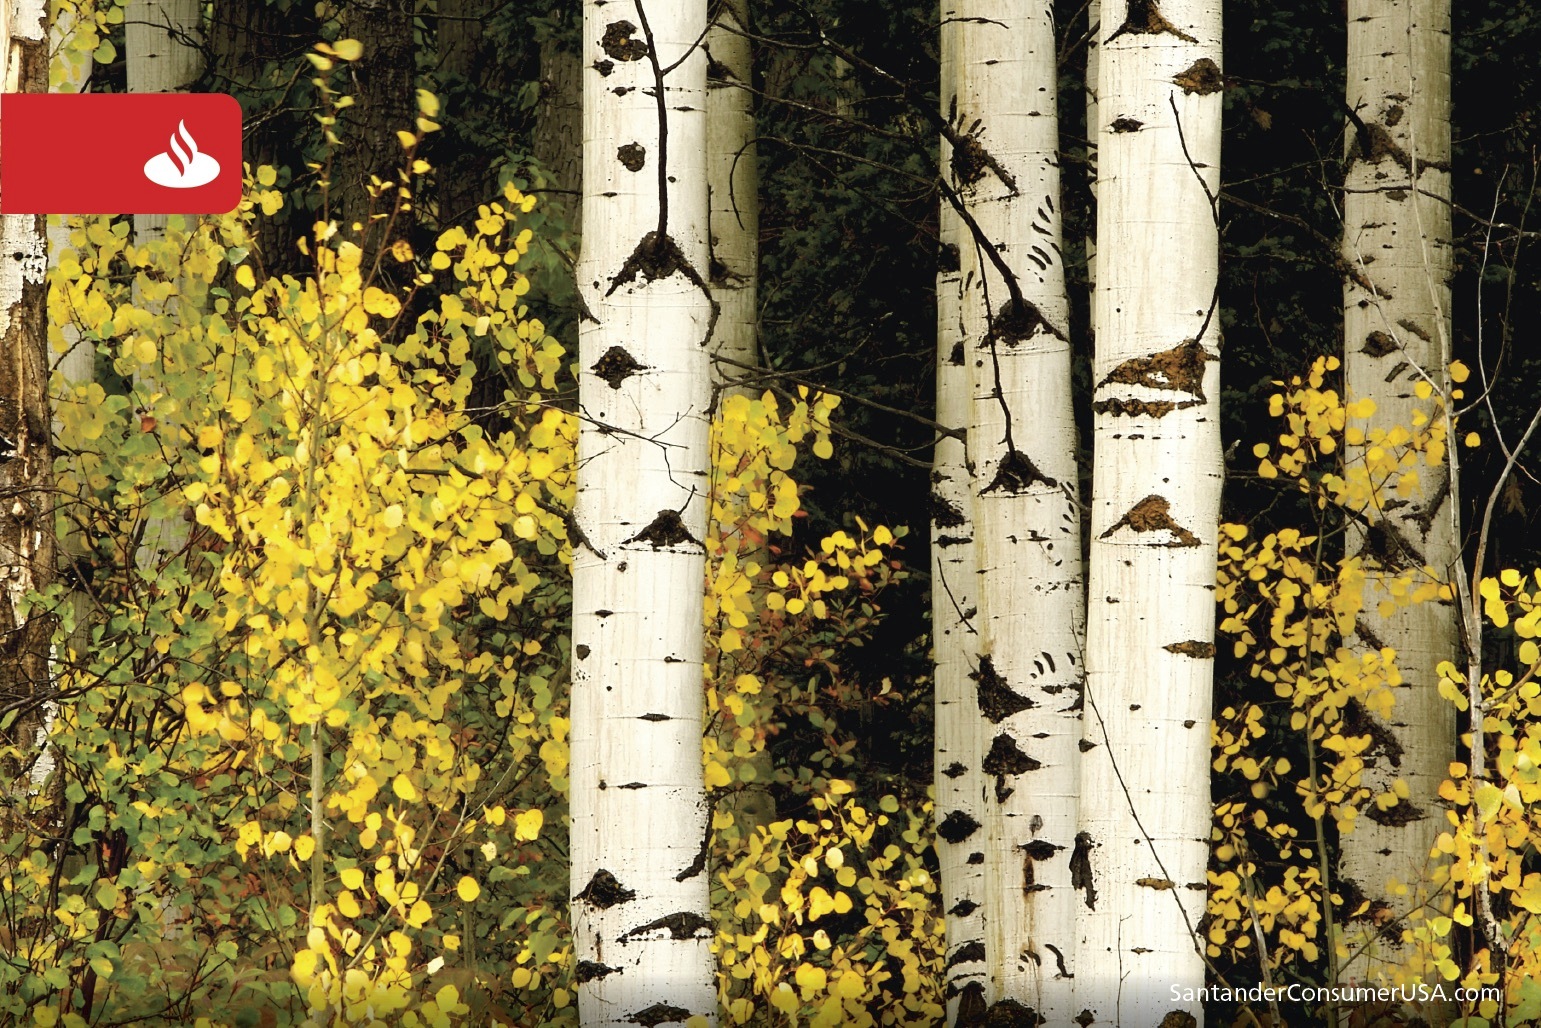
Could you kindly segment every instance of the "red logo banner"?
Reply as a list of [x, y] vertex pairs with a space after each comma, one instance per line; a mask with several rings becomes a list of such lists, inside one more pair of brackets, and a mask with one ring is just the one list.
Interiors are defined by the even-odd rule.
[[235, 98], [224, 94], [0, 94], [0, 214], [222, 214], [237, 208], [242, 192], [241, 110]]

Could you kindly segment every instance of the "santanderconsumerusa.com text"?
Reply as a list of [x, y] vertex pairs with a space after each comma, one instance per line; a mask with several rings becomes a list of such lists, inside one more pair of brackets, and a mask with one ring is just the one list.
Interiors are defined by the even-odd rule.
[[1453, 1002], [1459, 1004], [1478, 1003], [1485, 1000], [1499, 1002], [1504, 998], [1500, 987], [1469, 988], [1423, 983], [1412, 983], [1396, 986], [1345, 985], [1339, 986], [1315, 986], [1292, 982], [1289, 986], [1213, 987], [1194, 989], [1174, 985], [1170, 988], [1172, 1000], [1185, 1003], [1224, 1002], [1289, 1002], [1334, 1004], [1338, 1005], [1401, 1002]]

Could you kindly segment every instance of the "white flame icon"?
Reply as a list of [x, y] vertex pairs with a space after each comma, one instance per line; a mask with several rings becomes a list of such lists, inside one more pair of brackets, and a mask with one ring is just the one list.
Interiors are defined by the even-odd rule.
[[179, 121], [178, 127], [169, 140], [170, 152], [159, 153], [146, 162], [143, 173], [152, 183], [171, 188], [193, 188], [211, 183], [220, 173], [220, 166], [217, 160], [198, 149], [196, 142], [183, 121]]

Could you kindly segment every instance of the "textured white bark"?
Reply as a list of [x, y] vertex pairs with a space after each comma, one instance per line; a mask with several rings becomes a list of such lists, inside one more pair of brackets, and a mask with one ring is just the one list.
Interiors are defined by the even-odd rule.
[[[26, 596], [51, 581], [55, 566], [51, 491], [52, 463], [47, 391], [48, 377], [44, 280], [47, 248], [44, 217], [33, 215], [0, 215], [0, 252], [8, 256], [0, 264], [0, 432], [9, 458], [0, 463], [0, 491], [6, 498], [0, 530], [0, 697], [17, 704], [48, 687], [50, 619], [37, 612], [23, 614]], [[0, 79], [6, 92], [39, 93], [48, 88], [47, 5], [31, 0], [0, 0]], [[7, 785], [25, 781], [22, 790], [34, 789], [42, 779], [39, 769], [47, 755], [40, 750], [27, 757], [27, 744], [39, 745], [48, 719], [47, 706], [21, 707], [0, 745], [16, 743], [24, 755], [18, 768], [8, 757], [0, 768]]]
[[[1098, 95], [1100, 67], [1100, 34], [1101, 0], [1087, 0], [1087, 54], [1084, 86], [1087, 144], [1087, 175], [1092, 204], [1089, 231], [1085, 242], [1088, 288], [1090, 294], [1094, 295], [1096, 282], [1096, 241], [1095, 237], [1097, 189], [1096, 185], [1098, 129]], [[1096, 327], [1094, 301], [1088, 308], [1088, 331], [1094, 338]]]
[[[201, 38], [201, 7], [198, 0], [129, 0], [125, 28], [127, 86], [130, 92], [173, 92], [186, 89], [201, 73], [201, 55], [196, 46]], [[143, 569], [155, 565], [163, 555], [179, 551], [190, 537], [187, 523], [179, 518], [153, 518], [147, 521], [136, 560]], [[134, 216], [134, 238], [137, 245], [145, 245], [164, 236], [168, 214], [138, 214]], [[158, 391], [153, 379], [141, 379], [137, 386], [142, 390]], [[135, 304], [143, 302], [136, 295]]]
[[[948, 1026], [977, 1025], [987, 1010], [987, 970], [985, 947], [984, 780], [980, 767], [982, 747], [978, 702], [968, 675], [977, 650], [975, 593], [978, 587], [973, 536], [974, 483], [964, 439], [945, 437], [937, 440], [933, 457], [931, 511], [931, 600], [935, 700], [933, 753], [938, 857], [947, 936], [945, 984]], [[937, 292], [936, 420], [942, 425], [965, 429], [971, 413], [971, 380], [961, 317], [960, 240], [966, 239], [961, 218], [945, 197], [940, 204]], [[955, 64], [957, 3], [944, 3], [940, 31], [940, 66], [942, 114], [947, 117], [956, 91]], [[940, 143], [940, 164], [946, 173], [952, 149], [944, 136]]]
[[1078, 1005], [1091, 1011], [1096, 1023], [1148, 1028], [1163, 1023], [1203, 1023], [1201, 1004], [1174, 1002], [1169, 989], [1202, 987], [1205, 971], [1193, 934], [1204, 912], [1210, 825], [1209, 752], [1215, 621], [1214, 582], [1222, 468], [1218, 434], [1219, 328], [1213, 310], [1218, 272], [1218, 235], [1210, 198], [1218, 190], [1221, 122], [1221, 8], [1218, 0], [1134, 0], [1103, 5], [1100, 54], [1096, 338], [1093, 364], [1095, 449], [1088, 600], [1086, 734], [1076, 866], [1082, 900], [1076, 986]]
[[[979, 762], [986, 779], [986, 926], [991, 1002], [1014, 1001], [1055, 1025], [1073, 1017], [1076, 897], [1069, 869], [1076, 831], [1082, 671], [1083, 588], [1068, 320], [1061, 238], [1055, 35], [1049, 6], [1032, 0], [965, 0], [957, 26], [957, 126], [969, 134], [951, 154], [953, 181], [994, 256], [971, 234], [962, 248], [962, 275], [980, 284], [964, 296], [962, 315], [973, 389], [968, 449], [975, 466], [974, 524], [978, 577], [977, 701], [982, 717]], [[1016, 296], [997, 262], [1009, 269]]]
[[[1349, 0], [1347, 101], [1368, 131], [1349, 125], [1343, 254], [1352, 272], [1345, 284], [1345, 381], [1350, 398], [1373, 397], [1377, 411], [1358, 425], [1367, 430], [1414, 426], [1414, 414], [1437, 417], [1437, 402], [1415, 398], [1415, 384], [1427, 375], [1438, 397], [1450, 357], [1451, 249], [1450, 0]], [[1378, 794], [1388, 792], [1399, 779], [1407, 785], [1409, 799], [1382, 813], [1371, 804], [1340, 843], [1339, 885], [1356, 887], [1373, 906], [1365, 918], [1346, 924], [1345, 944], [1358, 955], [1341, 969], [1349, 981], [1386, 977], [1411, 956], [1401, 945], [1378, 935], [1377, 924], [1405, 916], [1421, 899], [1416, 885], [1432, 872], [1431, 851], [1445, 821], [1438, 789], [1455, 754], [1455, 709], [1438, 695], [1438, 662], [1458, 659], [1458, 635], [1454, 607], [1447, 602], [1429, 602], [1379, 616], [1379, 575], [1366, 568], [1366, 611], [1360, 620], [1360, 645], [1393, 647], [1403, 679], [1389, 721], [1364, 712], [1376, 725], [1363, 782]], [[1419, 488], [1405, 505], [1365, 512], [1386, 545], [1367, 546], [1363, 525], [1350, 526], [1348, 554], [1365, 554], [1386, 578], [1424, 566], [1445, 583], [1458, 571], [1459, 548], [1449, 503], [1449, 463], [1420, 469]], [[1364, 447], [1350, 447], [1345, 459], [1363, 461]], [[1392, 881], [1412, 889], [1388, 888]]]
[[[94, 344], [81, 342], [78, 328], [72, 324], [60, 325], [65, 351], [53, 354], [53, 369], [64, 381], [64, 396], [73, 385], [91, 381], [94, 376]], [[70, 94], [82, 92], [89, 81], [93, 66], [92, 57], [73, 55], [56, 63], [49, 91]], [[41, 785], [53, 771], [56, 762], [47, 746], [48, 732], [57, 714], [57, 703], [49, 702], [44, 708], [38, 739], [41, 752], [32, 772], [33, 785]], [[46, 219], [48, 269], [55, 268], [60, 253], [69, 248], [69, 231], [62, 216], [52, 215]], [[60, 53], [76, 26], [74, 12], [61, 9], [50, 28], [50, 53]], [[72, 642], [79, 649], [88, 639], [83, 616], [91, 603], [87, 593], [72, 589], [70, 596], [79, 627]], [[66, 531], [58, 538], [58, 548], [66, 554], [77, 555], [82, 551], [78, 534]], [[56, 436], [60, 428], [61, 391], [54, 391], [51, 400], [52, 424]]]
[[[711, 341], [712, 353], [743, 365], [757, 362], [758, 174], [755, 124], [753, 115], [751, 48], [745, 33], [749, 25], [748, 0], [722, 0], [706, 41], [711, 62], [708, 81], [706, 130], [710, 203], [710, 286], [720, 310]], [[713, 363], [713, 382], [720, 385], [745, 376], [746, 370], [729, 363]]]
[[[707, 291], [706, 54], [697, 44], [707, 26], [706, 1], [590, 3], [584, 6], [584, 226], [578, 285], [589, 314], [580, 329], [579, 485], [574, 517], [571, 814], [571, 883], [580, 1019], [585, 1028], [704, 1017], [715, 1021], [716, 997], [706, 865], [707, 806], [702, 775], [702, 634], [708, 438], [710, 298]], [[676, 63], [659, 98], [654, 73]], [[660, 239], [661, 199], [668, 213]]]

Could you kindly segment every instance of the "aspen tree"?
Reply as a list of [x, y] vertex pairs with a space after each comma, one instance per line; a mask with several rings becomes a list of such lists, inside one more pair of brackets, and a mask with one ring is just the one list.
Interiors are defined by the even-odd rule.
[[[1349, 0], [1346, 104], [1353, 113], [1347, 135], [1343, 254], [1345, 264], [1344, 363], [1348, 398], [1373, 400], [1374, 413], [1351, 423], [1367, 437], [1440, 419], [1450, 357], [1451, 245], [1450, 0]], [[1403, 918], [1426, 899], [1432, 848], [1446, 823], [1438, 790], [1455, 755], [1455, 708], [1438, 694], [1440, 662], [1458, 660], [1457, 614], [1446, 599], [1380, 609], [1390, 582], [1411, 572], [1415, 586], [1460, 574], [1460, 550], [1448, 460], [1441, 454], [1424, 466], [1392, 469], [1370, 461], [1376, 443], [1353, 445], [1352, 437], [1344, 458], [1367, 466], [1381, 493], [1349, 531], [1347, 553], [1366, 560], [1365, 608], [1357, 624], [1360, 645], [1394, 650], [1402, 682], [1386, 720], [1356, 704], [1365, 725], [1352, 733], [1371, 737], [1363, 783], [1379, 796], [1406, 794], [1387, 807], [1370, 800], [1340, 842], [1338, 891], [1351, 899], [1344, 942], [1351, 958], [1340, 973], [1355, 982], [1387, 977], [1411, 955], [1382, 926]], [[1395, 459], [1406, 447], [1380, 446]]]
[[[124, 25], [127, 85], [130, 92], [173, 92], [186, 90], [198, 77], [202, 69], [201, 42], [201, 5], [195, 0], [130, 0]], [[150, 568], [182, 548], [189, 536], [186, 523], [172, 518], [152, 517], [146, 523], [137, 559], [142, 567]], [[164, 238], [169, 218], [166, 213], [133, 215], [135, 244], [143, 247]], [[144, 301], [136, 292], [136, 303], [158, 315], [175, 313], [175, 306]], [[159, 391], [153, 379], [143, 378], [136, 383], [141, 391], [152, 393]]]
[[1221, 121], [1221, 8], [1218, 0], [1130, 0], [1103, 4], [1099, 45], [1096, 330], [1093, 364], [1094, 460], [1087, 632], [1087, 672], [1081, 820], [1071, 867], [1082, 904], [1075, 984], [1078, 1002], [1094, 1023], [1140, 1026], [1202, 1023], [1202, 1004], [1172, 999], [1171, 988], [1199, 989], [1205, 972], [1195, 933], [1204, 911], [1210, 828], [1209, 753], [1215, 622], [1214, 589], [1222, 470], [1219, 437], [1218, 233], [1214, 206], [1218, 189]]
[[[46, 221], [42, 215], [0, 214], [0, 250], [7, 258], [0, 262], [0, 489], [7, 498], [5, 519], [0, 520], [0, 578], [4, 598], [0, 605], [0, 704], [19, 713], [0, 736], [0, 771], [7, 790], [32, 786], [28, 776], [42, 753], [37, 741], [44, 724], [45, 703], [38, 697], [48, 690], [52, 619], [41, 610], [26, 610], [27, 593], [45, 587], [54, 577], [55, 547], [53, 524], [51, 429], [48, 398], [49, 368], [45, 311], [47, 250]], [[48, 4], [0, 1], [0, 83], [14, 92], [39, 93], [48, 90]]]
[[706, 0], [618, 3], [589, 2], [584, 5], [584, 226], [577, 282], [586, 312], [580, 332], [578, 491], [572, 519], [573, 573], [571, 796], [571, 892], [580, 1021], [585, 1026], [714, 1021], [716, 998], [707, 874], [707, 811], [702, 762], [704, 540], [707, 525], [710, 298], [707, 281], [706, 52], [699, 44], [707, 28]]
[[972, 382], [968, 453], [974, 464], [974, 527], [977, 574], [976, 700], [982, 719], [977, 762], [985, 778], [985, 918], [990, 1002], [1019, 1005], [1051, 1023], [1066, 1023], [1073, 1014], [1076, 902], [1070, 865], [1076, 831], [1082, 667], [1083, 587], [1067, 300], [1061, 238], [1056, 44], [1051, 9], [1029, 0], [969, 0], [960, 4], [956, 26], [956, 99], [948, 114], [958, 132], [950, 156], [950, 174], [974, 226], [960, 249], [964, 287], [961, 313]]
[[[935, 774], [936, 842], [946, 927], [945, 989], [948, 1026], [979, 1025], [986, 1012], [987, 966], [985, 948], [985, 844], [979, 705], [968, 673], [976, 657], [975, 596], [978, 587], [973, 538], [974, 482], [963, 437], [939, 436], [933, 452], [931, 511], [931, 602], [935, 700], [933, 761]], [[949, 197], [943, 196], [939, 211], [939, 244], [937, 286], [936, 420], [942, 425], [966, 428], [971, 414], [971, 382], [962, 323], [960, 240], [965, 238], [962, 221]], [[940, 29], [941, 112], [946, 118], [956, 95], [957, 4], [943, 5]], [[952, 149], [944, 134], [940, 141], [940, 166], [947, 175]]]

